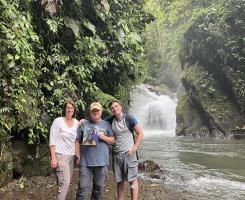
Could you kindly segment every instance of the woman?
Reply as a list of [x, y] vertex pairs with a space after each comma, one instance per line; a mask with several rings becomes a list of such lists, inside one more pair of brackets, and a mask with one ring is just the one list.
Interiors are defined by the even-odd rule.
[[57, 117], [53, 122], [50, 131], [50, 141], [49, 143], [51, 156], [51, 160], [50, 165], [54, 169], [57, 178], [58, 186], [58, 191], [57, 200], [65, 200], [69, 187], [72, 176], [73, 170], [74, 159], [75, 151], [75, 143], [78, 125], [78, 121], [74, 118], [75, 114], [75, 109], [76, 111], [75, 105], [72, 100], [68, 100], [64, 105], [62, 113], [62, 117]]

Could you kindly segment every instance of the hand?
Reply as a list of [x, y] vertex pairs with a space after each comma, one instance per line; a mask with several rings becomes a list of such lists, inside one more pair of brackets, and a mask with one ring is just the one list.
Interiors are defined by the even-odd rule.
[[75, 164], [79, 166], [80, 164], [80, 158], [78, 158], [79, 159], [76, 159], [75, 163], [77, 163]]
[[136, 152], [137, 150], [133, 147], [128, 150], [128, 154], [129, 156], [133, 156]]
[[100, 131], [98, 132], [97, 133], [98, 138], [103, 139], [103, 136], [106, 136], [103, 134], [105, 133]]
[[80, 119], [80, 121], [78, 123], [79, 126], [83, 125], [85, 123], [85, 119]]
[[58, 163], [57, 162], [56, 156], [55, 158], [52, 158], [50, 164], [51, 168], [53, 168], [53, 169], [57, 167]]

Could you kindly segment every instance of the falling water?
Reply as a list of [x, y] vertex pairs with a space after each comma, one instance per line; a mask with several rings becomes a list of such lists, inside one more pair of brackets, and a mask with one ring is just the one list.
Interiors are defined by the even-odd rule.
[[174, 134], [176, 123], [176, 117], [175, 113], [176, 105], [176, 100], [171, 99], [169, 96], [163, 95], [159, 95], [151, 90], [149, 90], [147, 85], [142, 84], [133, 89], [130, 94], [130, 107], [129, 112], [133, 114], [139, 121], [142, 125], [145, 132], [149, 134], [156, 133], [160, 131], [163, 131]]
[[142, 126], [145, 136], [144, 140], [140, 147], [139, 155], [141, 160], [149, 159], [158, 163], [162, 169], [166, 169], [166, 178], [163, 182], [165, 186], [168, 186], [175, 191], [184, 192], [185, 199], [196, 200], [245, 200], [245, 172], [244, 168], [245, 164], [245, 140], [227, 140], [207, 138], [205, 139], [199, 139], [184, 137], [176, 137], [174, 132], [176, 124], [175, 119], [176, 100], [164, 95], [159, 95], [151, 90], [148, 85], [140, 85], [131, 91], [130, 111], [129, 112], [136, 117]]

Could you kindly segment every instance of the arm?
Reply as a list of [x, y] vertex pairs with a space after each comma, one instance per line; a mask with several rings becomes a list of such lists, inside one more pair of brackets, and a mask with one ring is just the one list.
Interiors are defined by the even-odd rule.
[[113, 136], [107, 136], [103, 133], [105, 132], [99, 132], [98, 135], [100, 139], [104, 141], [108, 144], [111, 145], [115, 144], [115, 137]]
[[79, 140], [81, 139], [76, 139], [75, 144], [75, 157], [76, 155], [79, 159], [80, 157], [80, 141]]
[[78, 166], [80, 164], [81, 148], [80, 141], [81, 143], [81, 138], [83, 137], [84, 127], [85, 119], [83, 123], [77, 130], [77, 135], [75, 143], [75, 161]]
[[135, 135], [136, 133], [136, 138], [134, 146], [130, 149], [129, 149], [128, 153], [129, 155], [133, 155], [138, 149], [142, 141], [144, 136], [143, 131], [140, 125], [138, 124], [136, 124], [133, 129], [134, 129]]
[[50, 151], [51, 159], [50, 164], [51, 168], [56, 168], [57, 166], [57, 160], [55, 152], [56, 148], [55, 145], [51, 145], [53, 146], [50, 146]]
[[83, 118], [79, 120], [78, 123], [79, 128], [81, 125], [85, 125], [84, 124], [86, 120], [87, 119], [83, 119]]
[[80, 163], [80, 140], [78, 137], [75, 142], [75, 152], [76, 164], [79, 165]]
[[58, 123], [56, 118], [52, 124], [51, 128], [50, 129], [50, 142], [49, 140], [50, 153], [51, 159], [50, 164], [51, 168], [56, 168], [58, 163], [57, 164], [56, 152], [56, 148], [55, 144], [56, 145], [55, 141], [57, 140], [58, 136]]

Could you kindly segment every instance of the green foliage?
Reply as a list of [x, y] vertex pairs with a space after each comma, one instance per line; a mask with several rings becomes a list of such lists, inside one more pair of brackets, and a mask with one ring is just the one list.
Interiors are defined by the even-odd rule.
[[148, 79], [149, 82], [153, 84], [165, 84], [175, 91], [180, 83], [181, 67], [180, 68], [179, 54], [182, 40], [184, 34], [191, 25], [193, 21], [200, 16], [206, 14], [214, 12], [219, 13], [223, 11], [222, 2], [224, 1], [218, 0], [208, 0], [204, 1], [194, 0], [180, 0], [170, 1], [166, 0], [162, 1], [149, 0], [147, 4], [147, 8], [153, 13], [156, 19], [154, 23], [148, 25], [148, 30], [145, 35], [147, 41], [146, 56], [145, 61], [149, 67], [150, 65], [149, 72], [153, 79]]
[[[51, 16], [41, 5], [39, 1], [34, 1], [0, 0], [0, 55], [1, 59], [0, 88], [0, 142], [8, 139], [12, 136], [17, 136], [22, 131], [28, 139], [29, 144], [38, 143], [43, 139], [47, 138], [49, 128], [53, 119], [61, 114], [61, 107], [68, 97], [75, 101], [79, 111], [78, 118], [92, 100], [97, 100], [106, 105], [113, 96], [119, 96], [123, 99], [129, 92], [130, 87], [145, 76], [146, 70], [142, 64], [143, 46], [141, 35], [146, 23], [150, 22], [152, 18], [144, 9], [144, 1], [106, 0], [89, 1], [85, 0], [79, 1], [66, 1], [63, 5], [58, 5], [56, 14]], [[122, 94], [120, 88], [128, 88]]]
[[[211, 82], [208, 80], [214, 79], [222, 85], [227, 97], [231, 98], [242, 114], [245, 110], [244, 104], [245, 100], [244, 92], [245, 85], [244, 62], [245, 58], [243, 49], [244, 47], [243, 36], [245, 24], [244, 11], [243, 13], [244, 5], [241, 1], [229, 0], [216, 5], [217, 13], [209, 13], [198, 18], [185, 34], [185, 41], [183, 47], [182, 62], [184, 63], [197, 62], [204, 66], [208, 69], [209, 73], [205, 78], [206, 82]], [[209, 92], [214, 93], [215, 91], [212, 86], [207, 88]], [[187, 64], [183, 64], [184, 69]]]
[[[202, 120], [211, 131], [215, 129], [219, 130], [225, 135], [229, 129], [243, 126], [244, 122], [245, 100], [244, 91], [245, 87], [244, 54], [244, 46], [243, 39], [245, 23], [245, 17], [244, 13], [245, 5], [242, 0], [228, 0], [221, 2], [217, 2], [214, 9], [210, 12], [204, 14], [193, 21], [191, 27], [185, 32], [181, 49], [180, 56], [183, 70], [181, 78], [190, 102], [195, 102], [192, 106], [195, 110], [200, 110], [199, 119], [206, 118], [206, 120]], [[189, 109], [187, 104], [185, 110]]]
[[[109, 1], [110, 5], [110, 11], [105, 10], [102, 5], [96, 4], [94, 8], [97, 17], [97, 23], [104, 25], [98, 29], [100, 37], [104, 39], [108, 51], [104, 52], [107, 59], [107, 68], [100, 73], [95, 74], [96, 81], [104, 91], [112, 95], [120, 96], [120, 98], [125, 98], [125, 95], [118, 95], [120, 87], [128, 88], [137, 81], [145, 78], [146, 68], [142, 63], [143, 55], [144, 54], [143, 43], [140, 34], [144, 30], [145, 24], [150, 22], [152, 18], [144, 9], [144, 1], [137, 1], [118, 0], [116, 1]], [[126, 93], [130, 93], [128, 89]], [[104, 80], [111, 80], [105, 82]]]
[[39, 75], [39, 69], [35, 64], [35, 54], [33, 46], [39, 43], [39, 38], [33, 29], [31, 22], [32, 18], [30, 12], [19, 10], [17, 2], [11, 2], [3, 0], [0, 1], [1, 11], [0, 33], [1, 37], [0, 44], [1, 70], [0, 79], [1, 97], [0, 104], [2, 113], [0, 118], [1, 126], [0, 130], [1, 134], [1, 140], [5, 140], [5, 137], [9, 137], [10, 130], [14, 127], [19, 130], [37, 124], [38, 118], [40, 111], [38, 107], [39, 101], [38, 83], [37, 79]]

